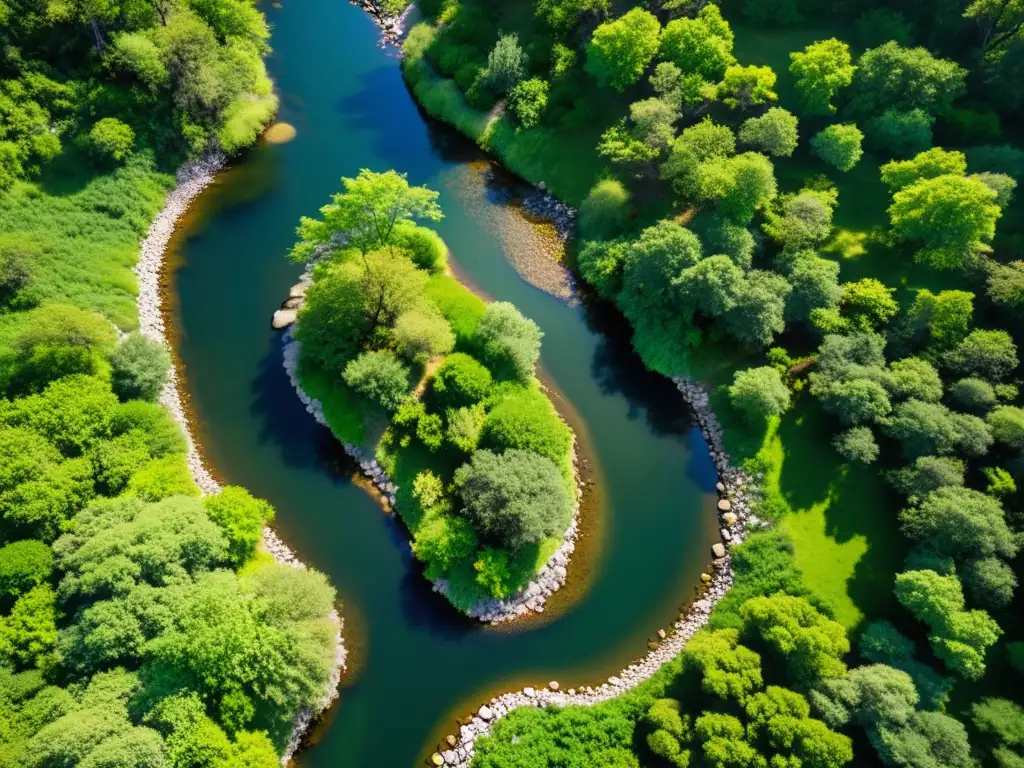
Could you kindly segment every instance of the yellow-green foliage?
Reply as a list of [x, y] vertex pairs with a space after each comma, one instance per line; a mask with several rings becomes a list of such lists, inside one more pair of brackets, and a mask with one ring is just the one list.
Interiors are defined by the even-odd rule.
[[272, 93], [260, 97], [245, 95], [236, 100], [225, 110], [223, 124], [217, 129], [217, 137], [222, 149], [228, 154], [233, 154], [254, 142], [265, 126], [270, 122], [277, 110], [278, 102], [277, 96]]

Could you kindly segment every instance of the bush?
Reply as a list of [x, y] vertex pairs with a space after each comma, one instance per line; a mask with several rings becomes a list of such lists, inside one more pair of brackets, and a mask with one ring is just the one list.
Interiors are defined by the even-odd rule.
[[438, 310], [428, 304], [409, 310], [398, 317], [393, 330], [393, 339], [397, 352], [407, 360], [423, 365], [429, 360], [447, 354], [455, 347], [455, 337], [449, 324]]
[[604, 240], [609, 239], [623, 232], [627, 226], [630, 216], [630, 196], [623, 184], [617, 180], [605, 179], [597, 183], [590, 191], [579, 208], [579, 228], [583, 238]]
[[0, 548], [0, 606], [5, 612], [9, 606], [3, 604], [12, 602], [31, 589], [48, 581], [54, 566], [54, 558], [50, 547], [38, 540], [27, 539], [8, 543]]
[[849, 171], [858, 163], [863, 153], [861, 146], [863, 138], [861, 131], [854, 124], [835, 124], [827, 127], [814, 136], [811, 141], [812, 152], [823, 160], [841, 171]]
[[394, 411], [401, 403], [410, 389], [409, 371], [390, 350], [366, 351], [347, 364], [343, 372], [343, 377], [346, 384], [359, 394], [388, 411]]
[[1006, 445], [1015, 451], [1024, 451], [1024, 409], [1013, 406], [1000, 406], [988, 414], [987, 420], [992, 430], [993, 436], [997, 441]]
[[835, 437], [833, 444], [840, 455], [849, 460], [867, 464], [873, 463], [879, 457], [879, 448], [870, 428], [863, 426], [857, 426], [843, 432]]
[[478, 547], [477, 537], [468, 521], [461, 517], [445, 514], [427, 515], [416, 531], [412, 546], [413, 551], [416, 557], [427, 564], [425, 574], [428, 579], [436, 579], [445, 575], [453, 566], [471, 557]]
[[591, 42], [586, 49], [587, 54], [586, 69], [598, 82], [621, 92], [638, 81], [659, 50], [660, 24], [655, 16], [642, 8], [633, 8], [618, 18], [604, 22], [594, 31]]
[[226, 486], [216, 495], [208, 496], [203, 499], [203, 505], [209, 518], [222, 530], [228, 541], [229, 558], [234, 567], [239, 568], [251, 559], [262, 538], [263, 527], [274, 517], [274, 510], [268, 502], [254, 497], [245, 489], [237, 486]]
[[957, 347], [946, 354], [943, 359], [946, 366], [956, 373], [967, 376], [975, 376], [993, 382], [998, 381], [1010, 374], [1018, 365], [1017, 349], [1011, 336], [1004, 330], [984, 330], [978, 329], [971, 332]]
[[444, 437], [442, 420], [439, 415], [431, 413], [424, 413], [419, 419], [417, 423], [416, 436], [430, 452], [435, 452], [440, 449]]
[[470, 408], [462, 407], [455, 409], [449, 409], [446, 414], [447, 422], [446, 437], [459, 450], [468, 454], [477, 449], [484, 421], [483, 409], [479, 407]]
[[525, 449], [550, 459], [556, 466], [563, 467], [570, 453], [573, 439], [571, 430], [558, 416], [544, 394], [535, 390], [517, 392], [504, 398], [488, 412], [485, 418], [480, 439], [481, 446], [497, 453], [502, 453], [511, 449]]
[[499, 456], [487, 450], [478, 450], [469, 462], [456, 470], [454, 484], [463, 505], [463, 514], [469, 519], [477, 533], [485, 540], [514, 551], [527, 546], [539, 544], [545, 538], [562, 534], [569, 524], [573, 507], [558, 469], [551, 460], [529, 451], [512, 449]]
[[97, 486], [101, 493], [115, 497], [124, 490], [132, 475], [144, 466], [152, 458], [147, 448], [145, 437], [141, 432], [131, 431], [108, 440], [98, 441], [91, 450], [89, 456], [92, 463]]
[[874, 149], [887, 152], [894, 158], [910, 158], [932, 147], [932, 126], [935, 119], [923, 110], [917, 109], [906, 111], [888, 109], [880, 115], [872, 118], [868, 122], [866, 128], [869, 145]]
[[792, 155], [798, 145], [798, 120], [793, 114], [784, 109], [776, 107], [770, 109], [762, 116], [746, 120], [741, 126], [738, 135], [739, 140], [755, 149], [774, 156], [787, 157]]
[[171, 365], [170, 355], [163, 344], [146, 338], [138, 333], [132, 333], [121, 342], [111, 357], [112, 377], [112, 388], [121, 400], [139, 399], [154, 402], [166, 383]]
[[982, 379], [976, 378], [966, 378], [958, 381], [951, 387], [950, 394], [954, 401], [967, 411], [979, 414], [984, 414], [997, 404], [997, 399], [995, 391], [992, 385]]
[[400, 221], [396, 225], [391, 238], [395, 246], [402, 249], [408, 253], [412, 262], [422, 269], [435, 273], [443, 272], [447, 262], [448, 250], [443, 240], [434, 230], [406, 221]]
[[549, 84], [540, 78], [531, 78], [516, 84], [509, 93], [508, 106], [522, 128], [527, 129], [533, 128], [540, 123], [541, 117], [548, 103]]
[[191, 496], [199, 496], [199, 491], [193, 480], [183, 455], [171, 455], [163, 458], [152, 460], [132, 476], [128, 484], [127, 490], [144, 500], [154, 502], [178, 495]]
[[542, 333], [536, 323], [522, 315], [515, 306], [507, 302], [496, 302], [488, 305], [477, 327], [476, 339], [484, 358], [494, 370], [505, 372], [522, 381], [528, 381], [533, 375], [535, 365], [540, 353]]
[[500, 96], [509, 92], [522, 78], [526, 70], [527, 58], [519, 44], [517, 34], [507, 34], [501, 36], [489, 54], [487, 66], [479, 79]]
[[763, 424], [770, 417], [779, 415], [788, 409], [790, 402], [790, 393], [778, 371], [772, 367], [762, 367], [737, 371], [734, 376], [734, 380], [728, 391], [731, 404], [751, 423], [757, 425]]
[[492, 377], [488, 369], [471, 356], [458, 352], [448, 356], [434, 374], [431, 383], [431, 396], [444, 408], [456, 408], [472, 405], [484, 399], [490, 392], [492, 385]]
[[101, 161], [119, 163], [131, 153], [135, 139], [134, 130], [128, 125], [115, 118], [103, 118], [94, 124], [88, 135], [88, 144], [91, 152]]
[[110, 416], [109, 423], [110, 436], [114, 437], [134, 431], [142, 435], [145, 440], [148, 452], [154, 459], [173, 453], [184, 453], [186, 449], [186, 440], [181, 428], [173, 419], [167, 410], [157, 404], [134, 400], [117, 405]]

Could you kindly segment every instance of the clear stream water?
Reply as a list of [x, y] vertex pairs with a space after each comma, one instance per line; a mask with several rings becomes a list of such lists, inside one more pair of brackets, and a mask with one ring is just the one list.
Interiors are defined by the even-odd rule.
[[[568, 306], [524, 282], [509, 264], [509, 249], [529, 246], [530, 237], [511, 236], [508, 183], [497, 181], [475, 147], [422, 117], [403, 84], [395, 54], [378, 48], [378, 32], [362, 11], [342, 0], [284, 0], [283, 7], [265, 8], [273, 28], [271, 70], [281, 94], [280, 119], [298, 128], [291, 143], [258, 148], [232, 167], [197, 201], [174, 241], [177, 342], [204, 455], [222, 480], [244, 486], [275, 504], [280, 534], [308, 563], [325, 572], [339, 591], [350, 658], [341, 696], [297, 761], [301, 766], [411, 766], [422, 760], [445, 733], [456, 731], [454, 720], [500, 690], [557, 679], [565, 687], [600, 682], [646, 652], [647, 641], [676, 617], [680, 604], [689, 599], [717, 535], [713, 491], [715, 476], [701, 437], [671, 384], [646, 371], [632, 352], [621, 320], [604, 310]], [[570, 598], [547, 620], [505, 630], [488, 629], [460, 617], [428, 587], [410, 553], [406, 531], [352, 480], [354, 468], [327, 432], [310, 419], [290, 388], [281, 364], [280, 335], [269, 328], [269, 318], [301, 270], [285, 260], [300, 215], [315, 215], [345, 175], [353, 176], [362, 168], [407, 172], [411, 182], [438, 188], [446, 217], [437, 227], [451, 248], [460, 274], [494, 299], [512, 301], [545, 331], [541, 362], [547, 379], [562, 395], [582, 437], [595, 483], [589, 495], [588, 556], [571, 566]]]

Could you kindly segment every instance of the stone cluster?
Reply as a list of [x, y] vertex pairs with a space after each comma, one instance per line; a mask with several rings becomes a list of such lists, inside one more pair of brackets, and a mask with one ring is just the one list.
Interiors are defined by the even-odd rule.
[[[560, 545], [530, 583], [509, 599], [480, 600], [467, 611], [467, 615], [486, 623], [497, 624], [523, 617], [529, 613], [542, 613], [547, 600], [567, 581], [567, 568], [579, 534], [579, 505], [582, 492], [578, 479], [575, 447], [572, 459], [577, 492], [572, 520]], [[271, 325], [276, 328], [286, 328], [282, 338], [283, 365], [290, 381], [307, 412], [321, 425], [330, 428], [321, 403], [303, 390], [298, 377], [298, 364], [301, 352], [301, 343], [292, 336], [298, 312], [302, 307], [311, 279], [308, 269], [289, 291], [289, 296], [274, 314]], [[339, 439], [344, 451], [358, 463], [362, 473], [381, 494], [382, 501], [388, 509], [394, 509], [398, 488], [375, 459], [359, 447]], [[433, 590], [445, 596], [450, 586], [443, 578], [433, 581]]]
[[407, 32], [407, 18], [414, 8], [413, 4], [408, 4], [400, 15], [390, 15], [382, 9], [378, 0], [351, 0], [354, 4], [359, 6], [368, 13], [381, 30], [382, 34], [382, 45], [389, 44], [400, 45]]
[[673, 380], [684, 399], [689, 405], [707, 443], [709, 452], [718, 472], [719, 514], [723, 542], [712, 546], [712, 571], [703, 575], [704, 591], [680, 617], [670, 632], [658, 630], [658, 640], [650, 642], [652, 650], [645, 656], [598, 686], [586, 686], [562, 691], [558, 681], [551, 681], [543, 688], [526, 687], [518, 691], [499, 695], [484, 704], [474, 713], [459, 721], [459, 733], [446, 736], [430, 759], [433, 764], [468, 768], [475, 752], [476, 739], [489, 734], [495, 721], [516, 708], [599, 704], [623, 694], [650, 678], [661, 666], [679, 654], [692, 636], [707, 623], [711, 611], [732, 585], [733, 577], [729, 548], [742, 541], [748, 529], [764, 525], [751, 511], [751, 503], [757, 500], [757, 489], [753, 479], [740, 469], [732, 466], [723, 445], [721, 428], [710, 406], [707, 392], [697, 383], [679, 378]]
[[562, 240], [567, 242], [574, 232], [577, 211], [547, 192], [545, 183], [541, 181], [536, 185], [534, 190], [523, 198], [522, 205], [525, 212], [533, 218], [551, 222]]
[[[140, 332], [147, 337], [168, 346], [162, 307], [161, 275], [164, 255], [177, 222], [191, 203], [213, 180], [226, 161], [221, 155], [214, 155], [184, 165], [178, 170], [176, 187], [167, 196], [164, 207], [151, 224], [146, 237], [140, 245], [139, 259], [135, 268], [138, 284], [137, 306]], [[172, 367], [166, 384], [158, 400], [169, 411], [184, 433], [187, 445], [186, 461], [194, 480], [204, 495], [220, 492], [220, 485], [205, 466], [192, 435], [186, 412], [182, 404], [177, 367]], [[336, 628], [335, 665], [324, 689], [323, 696], [315, 706], [299, 714], [282, 757], [282, 766], [287, 766], [309, 728], [319, 715], [326, 710], [337, 697], [341, 673], [344, 669], [346, 652], [342, 635], [343, 621], [335, 609], [328, 615]], [[306, 567], [270, 528], [263, 529], [263, 546], [277, 562], [293, 567]]]

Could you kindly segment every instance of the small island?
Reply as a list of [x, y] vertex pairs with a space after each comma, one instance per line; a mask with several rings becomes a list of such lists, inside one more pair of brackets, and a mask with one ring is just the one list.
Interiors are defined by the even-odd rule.
[[457, 281], [447, 270], [447, 248], [436, 232], [416, 222], [442, 219], [436, 191], [410, 185], [403, 174], [363, 171], [354, 179], [343, 179], [343, 190], [321, 209], [321, 219], [302, 219], [290, 258], [309, 265], [308, 287], [287, 304], [297, 312], [297, 382], [307, 397], [317, 400], [327, 425], [354, 455], [372, 455], [387, 477], [386, 495], [410, 531], [414, 555], [424, 564], [424, 574], [461, 612], [491, 622], [543, 610], [544, 598], [563, 584], [575, 533], [577, 489], [574, 434], [556, 411], [534, 373], [543, 332], [509, 302], [486, 303]]

